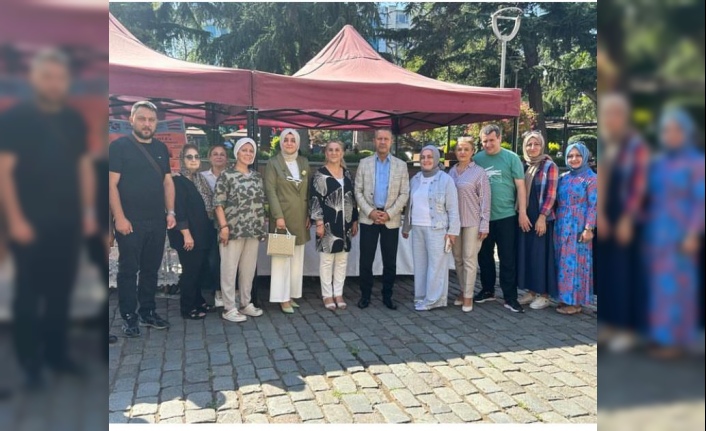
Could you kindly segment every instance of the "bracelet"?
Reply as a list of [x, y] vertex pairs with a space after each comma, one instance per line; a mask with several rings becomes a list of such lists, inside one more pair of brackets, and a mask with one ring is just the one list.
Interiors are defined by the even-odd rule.
[[225, 229], [223, 228], [228, 228], [228, 225], [224, 225], [219, 227], [219, 231]]
[[176, 213], [172, 210], [168, 211], [167, 210], [167, 215], [176, 216]]

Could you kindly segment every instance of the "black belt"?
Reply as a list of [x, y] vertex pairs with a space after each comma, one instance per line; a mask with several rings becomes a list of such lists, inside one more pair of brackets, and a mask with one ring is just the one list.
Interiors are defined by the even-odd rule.
[[383, 208], [376, 208], [377, 211], [380, 211], [385, 212], [385, 209]]

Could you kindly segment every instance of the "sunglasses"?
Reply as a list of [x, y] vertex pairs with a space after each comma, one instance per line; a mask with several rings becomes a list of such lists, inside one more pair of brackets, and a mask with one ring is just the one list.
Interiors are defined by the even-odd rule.
[[188, 160], [198, 160], [200, 159], [198, 155], [194, 155], [190, 154], [189, 155], [185, 155], [184, 158]]

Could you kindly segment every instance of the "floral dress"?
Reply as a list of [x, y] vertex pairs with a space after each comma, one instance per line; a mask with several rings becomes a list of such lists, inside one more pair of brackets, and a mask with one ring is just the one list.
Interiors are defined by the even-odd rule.
[[343, 184], [333, 177], [326, 167], [321, 167], [313, 177], [310, 203], [311, 219], [317, 221], [323, 221], [325, 230], [324, 236], [316, 239], [316, 247], [319, 252], [330, 253], [349, 252], [351, 247], [352, 233], [352, 224], [358, 221], [358, 210], [354, 195], [354, 186], [348, 169], [343, 170]]
[[593, 269], [592, 242], [583, 243], [577, 240], [587, 226], [595, 227], [597, 215], [596, 211], [597, 199], [597, 176], [591, 169], [587, 169], [582, 172], [575, 174], [571, 172], [560, 176], [557, 193], [557, 205], [554, 238], [554, 242], [557, 271], [558, 294], [555, 299], [571, 306], [585, 305], [589, 303], [593, 285]]

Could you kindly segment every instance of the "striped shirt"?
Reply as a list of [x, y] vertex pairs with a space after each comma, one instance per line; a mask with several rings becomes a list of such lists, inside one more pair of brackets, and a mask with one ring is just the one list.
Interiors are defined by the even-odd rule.
[[453, 180], [457, 188], [458, 194], [460, 219], [462, 228], [473, 227], [479, 227], [479, 233], [488, 233], [491, 207], [491, 196], [490, 183], [486, 171], [475, 163], [471, 162], [469, 166], [461, 173], [458, 172], [457, 165], [450, 169], [449, 174]]

